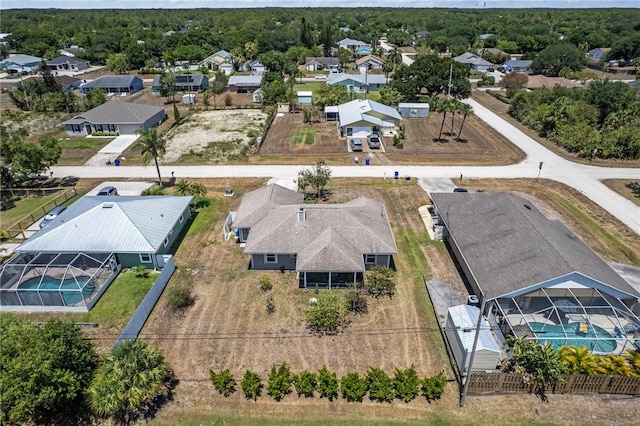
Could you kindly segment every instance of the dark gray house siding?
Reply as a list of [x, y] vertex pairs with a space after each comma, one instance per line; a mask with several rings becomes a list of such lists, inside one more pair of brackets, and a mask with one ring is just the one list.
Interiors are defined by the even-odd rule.
[[[278, 270], [283, 268], [286, 270], [296, 270], [296, 254], [251, 254], [251, 269], [260, 270]], [[271, 256], [274, 256], [275, 261], [273, 262], [268, 261]]]

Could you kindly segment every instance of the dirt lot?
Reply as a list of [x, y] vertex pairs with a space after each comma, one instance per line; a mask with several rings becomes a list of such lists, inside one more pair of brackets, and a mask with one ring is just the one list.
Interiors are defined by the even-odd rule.
[[[415, 366], [421, 375], [437, 373], [448, 366], [424, 288], [420, 283], [422, 273], [448, 281], [457, 279], [448, 254], [441, 245], [428, 243], [417, 207], [430, 202], [425, 194], [415, 183], [333, 179], [331, 202], [339, 202], [363, 195], [385, 202], [401, 253], [395, 258], [399, 276], [398, 294], [392, 299], [370, 300], [369, 314], [356, 318], [344, 334], [328, 337], [312, 337], [305, 329], [303, 311], [313, 292], [305, 293], [298, 289], [292, 273], [247, 271], [248, 259], [234, 243], [223, 239], [221, 230], [227, 211], [237, 208], [241, 195], [265, 182], [253, 180], [203, 180], [218, 207], [197, 218], [176, 256], [179, 272], [169, 286], [182, 282], [192, 282], [197, 303], [180, 316], [169, 313], [164, 294], [143, 332], [142, 338], [160, 347], [181, 381], [175, 391], [175, 400], [162, 409], [156, 423], [171, 424], [187, 419], [206, 424], [216, 418], [230, 418], [232, 423], [259, 424], [261, 419], [317, 420], [321, 423], [360, 421], [430, 421], [434, 424], [472, 423], [477, 424], [528, 424], [549, 422], [560, 424], [635, 424], [640, 409], [635, 399], [592, 396], [550, 395], [548, 404], [528, 395], [469, 397], [465, 409], [458, 408], [457, 386], [449, 384], [444, 399], [430, 405], [419, 399], [409, 403], [378, 404], [367, 401], [362, 404], [350, 404], [340, 400], [332, 403], [318, 398], [306, 399], [291, 395], [278, 403], [265, 395], [256, 403], [244, 400], [240, 391], [228, 398], [216, 395], [208, 379], [208, 370], [229, 368], [238, 380], [246, 369], [255, 369], [265, 378], [272, 364], [287, 361], [295, 372], [305, 369], [316, 370], [325, 365], [340, 375], [349, 370], [365, 371], [369, 365], [378, 366], [390, 373], [397, 367]], [[560, 218], [604, 258], [629, 263], [635, 252], [640, 254], [640, 243], [634, 235], [621, 229], [604, 212], [577, 193], [554, 183], [547, 182], [466, 180], [464, 185], [471, 189], [518, 189], [550, 216]], [[603, 236], [558, 202], [559, 195], [568, 200], [629, 249], [607, 246]], [[275, 314], [267, 315], [265, 307], [266, 294], [259, 289], [258, 278], [268, 274], [274, 283]], [[224, 198], [221, 191], [228, 186], [234, 187], [237, 196]], [[581, 406], [579, 411], [567, 410], [567, 406]], [[416, 248], [426, 256], [420, 261]]]
[[[392, 137], [386, 137], [383, 141], [385, 152], [376, 151], [360, 153], [361, 158], [367, 155], [372, 157], [373, 164], [424, 164], [429, 165], [470, 164], [497, 165], [514, 163], [522, 159], [523, 154], [500, 134], [473, 116], [468, 117], [464, 126], [461, 141], [455, 141], [462, 117], [454, 117], [454, 135], [444, 133], [450, 130], [451, 122], [448, 117], [441, 141], [434, 141], [438, 137], [442, 116], [438, 113], [433, 113], [429, 119], [407, 119], [403, 121], [406, 128], [406, 138], [401, 149], [394, 147]], [[336, 162], [340, 164], [351, 163], [355, 154], [349, 153], [346, 141], [339, 137], [335, 122], [314, 123], [311, 127], [316, 131], [313, 144], [295, 144], [291, 142], [298, 128], [304, 126], [302, 113], [284, 115], [275, 119], [264, 142], [260, 151], [260, 156], [266, 156], [284, 154], [305, 158], [309, 157], [316, 158], [320, 155], [329, 156], [329, 160], [323, 157], [328, 163]]]
[[225, 159], [224, 154], [229, 154], [233, 151], [249, 145], [250, 141], [261, 134], [266, 122], [267, 115], [260, 110], [247, 109], [245, 110], [229, 110], [205, 111], [196, 113], [187, 118], [183, 123], [173, 129], [166, 135], [167, 144], [166, 155], [162, 158], [162, 163], [172, 163], [178, 161], [182, 156], [191, 152], [200, 152], [210, 144], [219, 145], [233, 143], [228, 149], [214, 149], [216, 156], [202, 159], [206, 162], [218, 162]]

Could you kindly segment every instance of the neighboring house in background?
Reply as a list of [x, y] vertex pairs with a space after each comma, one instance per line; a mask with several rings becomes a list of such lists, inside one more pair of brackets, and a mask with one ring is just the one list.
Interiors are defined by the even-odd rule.
[[413, 33], [413, 35], [415, 38], [419, 38], [427, 36], [430, 32], [426, 30], [421, 30]]
[[251, 93], [255, 92], [259, 88], [260, 88], [263, 76], [261, 75], [231, 75], [228, 82], [229, 89], [231, 92], [240, 93]]
[[72, 46], [64, 48], [60, 50], [60, 54], [65, 56], [72, 57], [76, 57], [78, 53], [82, 52], [85, 50], [83, 48], [76, 45], [72, 45]]
[[136, 76], [124, 75], [106, 75], [80, 85], [80, 91], [85, 94], [98, 90], [102, 90], [106, 95], [129, 95], [137, 92], [143, 89], [143, 80]]
[[402, 103], [402, 102], [398, 104], [398, 110], [402, 118], [429, 118], [430, 107], [428, 103]]
[[70, 136], [89, 135], [94, 132], [105, 132], [134, 135], [141, 131], [145, 131], [162, 123], [167, 117], [163, 108], [158, 106], [154, 106], [125, 102], [119, 102], [111, 101], [103, 104], [91, 110], [82, 113], [62, 123]]
[[477, 38], [481, 40], [485, 40], [495, 35], [490, 33], [486, 33], [478, 36]]
[[611, 48], [596, 48], [588, 51], [588, 56], [595, 59], [599, 60], [602, 59], [605, 55], [611, 51]]
[[336, 84], [347, 87], [347, 90], [351, 93], [365, 93], [371, 91], [379, 91], [382, 86], [386, 84], [386, 77], [382, 74], [358, 74], [336, 73], [330, 73], [327, 80], [327, 84], [332, 85]]
[[338, 48], [341, 48], [354, 51], [354, 52], [361, 48], [365, 48], [371, 49], [371, 45], [362, 41], [346, 38], [337, 42]]
[[[400, 123], [402, 119], [398, 111], [393, 108], [371, 100], [357, 99], [338, 106], [338, 112], [337, 116], [339, 123], [339, 127], [342, 137], [348, 137], [365, 136], [369, 134], [381, 132], [388, 132], [394, 130]], [[325, 114], [328, 108], [331, 112], [335, 107], [325, 107]]]
[[257, 60], [250, 60], [246, 62], [242, 65], [242, 70], [251, 72], [253, 74], [262, 74], [268, 71], [268, 69], [262, 64]]
[[494, 65], [475, 53], [466, 52], [452, 59], [459, 63], [464, 64], [477, 71], [486, 71]]
[[532, 60], [506, 60], [499, 68], [500, 71], [505, 72], [515, 72], [532, 73]]
[[21, 73], [25, 72], [27, 73], [37, 71], [41, 65], [43, 59], [38, 57], [22, 54], [15, 54], [8, 57], [0, 62], [0, 70], [5, 70], [10, 73]]
[[556, 349], [561, 345], [585, 346], [594, 352], [619, 354], [634, 347], [633, 333], [640, 330], [640, 319], [637, 315], [640, 294], [559, 220], [550, 220], [527, 199], [511, 193], [431, 193], [430, 197], [434, 204], [434, 232], [447, 241], [469, 284], [471, 290], [485, 307], [483, 312], [501, 343], [508, 334], [552, 344]]
[[347, 33], [353, 31], [348, 27], [341, 27], [339, 30], [343, 33]]
[[229, 74], [233, 69], [233, 59], [230, 53], [224, 50], [221, 50], [211, 55], [198, 63], [198, 67], [206, 67], [209, 71], [222, 70], [225, 74]]
[[339, 59], [335, 57], [307, 57], [305, 63], [305, 69], [308, 71], [317, 71], [335, 69], [340, 68]]
[[362, 71], [369, 70], [382, 69], [383, 63], [384, 65], [384, 60], [374, 55], [368, 55], [363, 57], [359, 58], [355, 61], [356, 68]]
[[246, 194], [243, 198], [237, 211], [229, 215], [234, 218], [231, 226], [237, 230], [238, 240], [245, 243], [244, 253], [251, 255], [250, 268], [260, 270], [296, 270], [301, 288], [315, 287], [349, 286], [362, 281], [364, 271], [375, 265], [393, 266], [392, 256], [398, 253], [384, 205], [376, 201], [362, 197], [343, 204], [303, 204], [303, 195], [275, 184], [271, 184]]
[[58, 57], [46, 62], [46, 66], [53, 71], [80, 71], [88, 69], [90, 66], [90, 61], [68, 56], [62, 55]]
[[527, 89], [537, 89], [546, 87], [551, 88], [555, 87], [556, 85], [568, 88], [581, 87], [580, 84], [568, 79], [561, 77], [549, 77], [544, 75], [538, 74], [540, 75], [529, 75], [528, 80], [526, 86]]
[[[174, 74], [174, 86], [177, 92], [203, 92], [208, 88], [209, 82], [206, 76], [202, 74]], [[160, 94], [160, 75], [155, 75], [152, 84], [152, 92], [156, 94]]]
[[499, 55], [509, 57], [511, 55], [499, 49], [495, 48], [481, 48], [477, 50], [477, 54], [481, 56], [486, 52], [495, 55]]

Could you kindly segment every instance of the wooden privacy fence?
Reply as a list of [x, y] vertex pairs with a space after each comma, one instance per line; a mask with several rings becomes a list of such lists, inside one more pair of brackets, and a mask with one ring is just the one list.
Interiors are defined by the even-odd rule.
[[[565, 376], [563, 381], [551, 387], [549, 391], [553, 393], [563, 393], [584, 394], [589, 393], [612, 394], [640, 395], [640, 377], [600, 375], [571, 374]], [[527, 382], [525, 375], [512, 373], [495, 373], [475, 372], [470, 375], [468, 393], [472, 394], [497, 393], [529, 393], [533, 392], [535, 384], [534, 378]]]

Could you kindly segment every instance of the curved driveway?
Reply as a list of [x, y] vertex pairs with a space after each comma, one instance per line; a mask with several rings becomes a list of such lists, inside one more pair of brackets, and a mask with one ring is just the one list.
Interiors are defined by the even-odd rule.
[[[599, 205], [632, 229], [635, 233], [640, 234], [640, 208], [629, 200], [619, 195], [600, 182], [601, 179], [640, 179], [640, 168], [608, 168], [577, 164], [564, 159], [541, 145], [508, 122], [475, 101], [469, 99], [464, 101], [472, 106], [475, 114], [525, 152], [526, 158], [521, 163], [505, 166], [371, 166], [362, 165], [352, 166], [331, 166], [333, 177], [380, 177], [393, 178], [394, 173], [398, 172], [400, 176], [410, 176], [415, 178], [432, 177], [456, 178], [462, 173], [465, 177], [482, 178], [537, 178], [539, 162], [544, 162], [540, 177], [560, 182], [574, 188]], [[270, 177], [287, 177], [296, 178], [299, 170], [309, 166], [297, 165], [222, 165], [218, 166], [161, 166], [161, 174], [166, 178], [174, 172], [176, 178]], [[69, 167], [57, 166], [51, 168], [56, 176], [77, 176], [83, 178], [151, 178], [157, 177], [155, 167], [128, 166], [75, 166]]]

